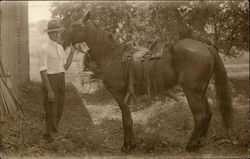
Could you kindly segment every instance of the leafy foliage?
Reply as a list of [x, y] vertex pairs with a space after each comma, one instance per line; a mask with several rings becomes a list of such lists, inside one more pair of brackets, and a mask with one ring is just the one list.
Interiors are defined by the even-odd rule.
[[161, 39], [170, 43], [172, 43], [179, 39], [186, 38], [192, 38], [211, 44], [215, 44], [224, 54], [236, 56], [237, 54], [236, 50], [247, 49], [248, 43], [248, 1], [193, 1], [175, 2], [171, 1], [167, 2], [117, 2], [113, 2], [54, 2], [51, 9], [53, 16], [61, 19], [62, 23], [65, 27], [82, 17], [87, 11], [91, 11], [92, 17], [96, 24], [113, 33], [118, 42], [122, 42], [130, 40], [134, 40], [140, 45], [148, 46], [154, 39]]

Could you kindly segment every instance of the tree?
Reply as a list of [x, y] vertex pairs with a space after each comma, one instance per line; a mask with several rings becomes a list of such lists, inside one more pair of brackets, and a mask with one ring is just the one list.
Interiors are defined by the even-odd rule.
[[164, 2], [119, 2], [114, 1], [112, 2], [54, 2], [51, 9], [53, 16], [61, 19], [63, 25], [66, 27], [73, 22], [82, 17], [87, 10], [90, 10], [93, 16], [93, 21], [99, 26], [113, 33], [118, 42], [122, 42], [133, 39], [140, 39], [141, 45], [148, 46], [155, 39], [161, 39], [169, 43], [173, 43], [179, 39], [186, 38], [191, 38], [199, 40], [209, 44], [213, 44], [220, 49], [223, 54], [236, 56], [238, 53], [230, 51], [234, 48], [239, 49], [237, 50], [247, 49], [248, 45], [248, 1], [192, 1], [174, 2], [170, 1]]

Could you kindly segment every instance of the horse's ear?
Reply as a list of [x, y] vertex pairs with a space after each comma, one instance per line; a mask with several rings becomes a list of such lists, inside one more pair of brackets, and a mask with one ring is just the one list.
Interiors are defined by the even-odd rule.
[[109, 40], [113, 42], [115, 42], [114, 38], [112, 34], [109, 34], [108, 37]]
[[90, 11], [88, 11], [86, 15], [82, 20], [82, 24], [83, 23], [87, 22], [90, 18], [91, 16]]

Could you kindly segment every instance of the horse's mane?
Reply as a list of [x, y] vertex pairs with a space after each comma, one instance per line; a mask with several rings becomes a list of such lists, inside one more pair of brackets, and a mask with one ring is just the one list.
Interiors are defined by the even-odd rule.
[[90, 26], [90, 29], [94, 31], [96, 35], [96, 41], [97, 41], [101, 44], [105, 44], [109, 46], [110, 48], [110, 50], [115, 49], [114, 51], [117, 55], [119, 54], [123, 54], [123, 51], [122, 51], [125, 45], [126, 44], [122, 45], [117, 44], [114, 38], [112, 33], [108, 31], [107, 31], [101, 27], [99, 26], [95, 23], [91, 21], [88, 21], [87, 24], [89, 28]]
[[97, 34], [97, 41], [104, 43], [110, 42], [111, 43], [115, 45], [116, 44], [112, 33], [108, 31], [107, 31], [100, 27], [95, 23], [91, 21], [89, 21], [87, 22], [88, 26], [92, 28], [92, 30], [95, 30]]

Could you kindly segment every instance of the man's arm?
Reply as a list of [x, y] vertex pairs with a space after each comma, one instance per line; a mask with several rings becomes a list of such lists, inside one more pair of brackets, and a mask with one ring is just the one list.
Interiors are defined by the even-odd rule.
[[75, 51], [76, 50], [72, 47], [71, 47], [69, 56], [68, 56], [65, 64], [64, 65], [64, 69], [67, 70], [68, 70], [68, 69], [70, 66], [73, 60], [74, 55]]
[[48, 93], [48, 99], [50, 102], [54, 102], [55, 100], [55, 96], [49, 81], [48, 79], [47, 72], [48, 71], [44, 70], [40, 72], [41, 77], [44, 84]]
[[39, 65], [40, 69], [40, 73], [43, 83], [45, 86], [48, 93], [48, 99], [50, 102], [54, 102], [55, 98], [52, 88], [48, 79], [47, 72], [47, 60], [48, 56], [47, 51], [49, 51], [44, 48], [42, 48], [40, 52], [38, 54]]

